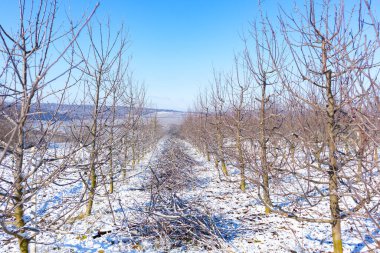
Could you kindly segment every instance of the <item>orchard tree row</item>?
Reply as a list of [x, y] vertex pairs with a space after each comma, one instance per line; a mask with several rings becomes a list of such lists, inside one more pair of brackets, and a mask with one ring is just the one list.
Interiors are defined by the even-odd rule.
[[331, 224], [331, 237], [335, 253], [343, 252], [341, 224], [347, 220], [354, 221], [353, 231], [363, 237], [372, 233], [363, 222], [370, 220], [375, 228], [379, 229], [379, 201], [380, 197], [378, 149], [380, 142], [380, 93], [379, 74], [380, 52], [379, 21], [369, 1], [358, 1], [354, 4], [348, 1], [310, 1], [294, 8], [294, 13], [279, 12], [277, 20], [269, 19], [263, 10], [259, 19], [252, 23], [248, 36], [243, 36], [245, 48], [235, 56], [235, 63], [231, 70], [213, 71], [213, 79], [209, 88], [200, 94], [194, 107], [182, 126], [182, 134], [206, 156], [225, 177], [229, 179], [231, 166], [240, 170], [240, 187], [242, 191], [257, 191], [257, 197], [265, 208], [265, 214], [273, 213], [305, 222], [324, 223]]
[[[0, 228], [9, 235], [10, 240], [17, 239], [20, 252], [30, 252], [31, 242], [36, 241], [38, 234], [49, 231], [59, 231], [65, 223], [91, 215], [96, 204], [96, 196], [110, 196], [114, 191], [116, 182], [121, 182], [129, 177], [128, 173], [155, 144], [158, 138], [159, 128], [155, 117], [143, 117], [147, 113], [144, 87], [134, 79], [129, 67], [130, 59], [128, 36], [122, 26], [117, 30], [111, 29], [110, 20], [104, 20], [96, 16], [97, 4], [79, 20], [66, 19], [63, 23], [59, 18], [64, 10], [56, 0], [27, 1], [20, 0], [19, 5], [19, 15], [12, 28], [0, 27], [0, 179]], [[69, 195], [80, 185], [78, 194]], [[57, 202], [55, 196], [62, 196], [67, 194]]]

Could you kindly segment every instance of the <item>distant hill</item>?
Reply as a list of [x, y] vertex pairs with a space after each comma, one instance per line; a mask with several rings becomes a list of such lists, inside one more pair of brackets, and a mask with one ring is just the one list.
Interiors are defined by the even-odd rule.
[[[30, 109], [31, 114], [30, 118], [37, 120], [50, 120], [65, 121], [81, 119], [90, 119], [94, 109], [93, 105], [77, 105], [61, 104], [61, 105], [53, 103], [44, 103], [39, 105], [32, 105], [31, 110]], [[146, 115], [158, 112], [175, 113], [181, 113], [181, 111], [166, 109], [143, 108], [142, 111], [143, 115]], [[130, 107], [122, 106], [116, 106], [116, 118], [123, 118], [128, 115], [128, 114], [131, 109]], [[104, 107], [102, 112], [104, 117], [110, 116], [111, 111], [111, 107], [107, 106], [108, 107]]]

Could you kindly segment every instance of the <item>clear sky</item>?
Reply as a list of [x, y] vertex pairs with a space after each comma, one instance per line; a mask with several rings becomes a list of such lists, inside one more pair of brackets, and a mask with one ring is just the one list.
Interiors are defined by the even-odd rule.
[[212, 77], [212, 70], [213, 66], [217, 69], [227, 69], [231, 68], [234, 51], [240, 50], [243, 46], [239, 34], [248, 29], [249, 21], [253, 20], [257, 12], [257, 1], [253, 0], [129, 0], [125, 1], [103, 1], [99, 12], [110, 15], [114, 23], [123, 21], [128, 28], [132, 44], [130, 50], [133, 55], [132, 67], [138, 79], [145, 82], [152, 105], [159, 108], [166, 108], [184, 110], [191, 106], [195, 97], [202, 88], [208, 85]]
[[[249, 30], [249, 22], [254, 20], [258, 13], [258, 0], [106, 0], [102, 0], [96, 16], [101, 19], [110, 16], [111, 24], [115, 30], [123, 23], [129, 32], [130, 44], [129, 52], [133, 57], [131, 65], [137, 80], [144, 82], [147, 88], [148, 96], [152, 107], [185, 110], [191, 106], [198, 92], [208, 85], [212, 77], [212, 68], [219, 70], [228, 70], [232, 66], [234, 53], [239, 51], [244, 47], [240, 36]], [[1, 24], [10, 24], [17, 14], [17, 0], [1, 0], [0, 20]], [[80, 16], [84, 10], [89, 9], [99, 1], [73, 1], [61, 1], [60, 5], [67, 9], [70, 5], [70, 12], [75, 16]], [[265, 0], [264, 7], [266, 12], [275, 13], [279, 2], [288, 3], [288, 1], [272, 0]]]

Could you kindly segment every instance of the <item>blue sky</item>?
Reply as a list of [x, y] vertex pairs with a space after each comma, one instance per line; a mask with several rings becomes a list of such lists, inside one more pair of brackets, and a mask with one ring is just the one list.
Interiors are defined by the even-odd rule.
[[[212, 77], [213, 69], [224, 71], [229, 71], [233, 65], [234, 54], [242, 50], [244, 46], [241, 37], [249, 32], [251, 22], [258, 18], [259, 10], [258, 4], [260, 0], [102, 0], [95, 16], [101, 21], [105, 21], [110, 17], [112, 29], [116, 32], [123, 23], [128, 32], [130, 41], [129, 54], [133, 57], [130, 65], [136, 79], [145, 83], [151, 107], [184, 110], [192, 106], [197, 94], [210, 84]], [[74, 0], [62, 0], [58, 2], [60, 6], [59, 18], [60, 22], [65, 22], [65, 12], [75, 20], [79, 19], [84, 13], [89, 12], [99, 0], [78, 1]], [[0, 0], [0, 22], [8, 31], [15, 27], [18, 19], [18, 0]], [[303, 9], [304, 0], [289, 1], [285, 0], [261, 0], [264, 12], [272, 20], [276, 20], [279, 4], [289, 13], [295, 13], [293, 6]], [[346, 5], [352, 5], [357, 1], [346, 1]], [[323, 2], [316, 0], [316, 9]], [[85, 42], [81, 37], [80, 43]]]
[[[129, 32], [130, 44], [129, 53], [133, 56], [131, 67], [135, 76], [139, 81], [144, 82], [147, 88], [148, 97], [152, 107], [185, 110], [191, 106], [197, 94], [207, 86], [212, 78], [212, 68], [219, 70], [228, 70], [232, 66], [234, 53], [239, 51], [244, 47], [240, 36], [249, 30], [249, 22], [254, 20], [258, 13], [258, 0], [112, 0], [103, 0], [97, 12], [97, 17], [101, 20], [110, 17], [112, 27], [116, 31], [122, 23]], [[17, 1], [11, 0], [1, 0], [0, 22], [5, 26], [10, 26], [17, 15]], [[78, 18], [86, 9], [90, 9], [97, 1], [72, 1], [60, 1], [61, 8], [66, 10], [71, 15]], [[288, 1], [266, 0], [264, 4], [264, 11], [272, 15], [277, 12], [277, 2], [289, 3]]]
[[239, 51], [243, 46], [239, 34], [248, 29], [249, 21], [253, 20], [257, 12], [257, 0], [160, 0], [128, 0], [126, 1], [103, 1], [99, 12], [110, 15], [113, 23], [123, 21], [128, 28], [131, 41], [130, 51], [133, 55], [132, 67], [138, 79], [145, 81], [149, 96], [153, 107], [185, 110], [192, 105], [194, 99], [200, 90], [207, 86], [212, 77], [212, 67], [219, 69], [227, 69], [231, 68], [234, 51]]

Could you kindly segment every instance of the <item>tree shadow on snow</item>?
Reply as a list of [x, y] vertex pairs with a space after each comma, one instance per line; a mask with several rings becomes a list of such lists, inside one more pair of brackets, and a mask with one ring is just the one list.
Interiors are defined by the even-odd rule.
[[[373, 237], [380, 235], [380, 229], [376, 229], [371, 235], [365, 235], [364, 239], [362, 242], [358, 243], [345, 243], [343, 242], [344, 245], [347, 245], [353, 247], [351, 253], [360, 253], [367, 245], [376, 243]], [[328, 239], [328, 241], [325, 237], [325, 239], [314, 238], [310, 234], [306, 235], [306, 237], [308, 240], [315, 241], [319, 242], [322, 246], [324, 244], [331, 245], [333, 244], [332, 240]]]

